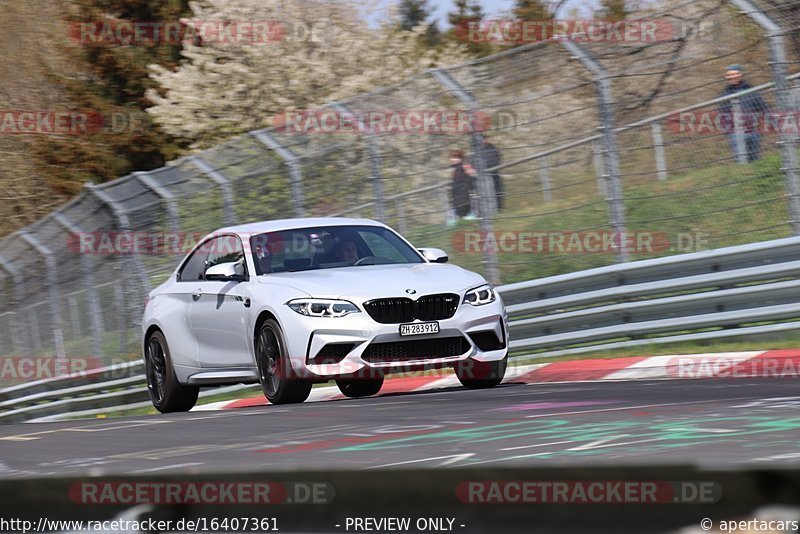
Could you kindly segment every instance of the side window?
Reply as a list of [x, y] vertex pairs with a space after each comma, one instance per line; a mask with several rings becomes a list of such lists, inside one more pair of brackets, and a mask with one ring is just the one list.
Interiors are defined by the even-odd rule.
[[237, 262], [241, 264], [243, 274], [245, 269], [244, 254], [244, 250], [241, 241], [237, 236], [229, 235], [225, 235], [212, 239], [205, 268], [222, 263]]
[[211, 241], [207, 241], [194, 251], [184, 265], [179, 273], [178, 280], [181, 281], [196, 281], [201, 280], [205, 271], [206, 261], [209, 253]]

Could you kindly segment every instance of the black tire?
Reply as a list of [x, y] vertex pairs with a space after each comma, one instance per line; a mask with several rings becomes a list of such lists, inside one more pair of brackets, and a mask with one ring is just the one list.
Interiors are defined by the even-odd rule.
[[147, 340], [145, 347], [145, 373], [149, 396], [155, 408], [161, 413], [182, 412], [189, 411], [196, 403], [200, 387], [180, 384], [177, 379], [170, 355], [169, 348], [164, 335], [161, 331], [155, 331]]
[[351, 398], [357, 398], [375, 395], [380, 391], [385, 379], [381, 376], [380, 378], [372, 379], [339, 379], [335, 382], [344, 396]]
[[468, 360], [456, 366], [455, 370], [457, 377], [463, 386], [469, 389], [481, 389], [494, 387], [501, 383], [505, 375], [507, 364], [507, 356], [500, 360], [489, 362], [481, 362], [473, 360]]
[[255, 341], [255, 351], [260, 383], [265, 396], [271, 404], [279, 404], [300, 403], [306, 400], [310, 393], [312, 386], [310, 381], [298, 379], [291, 376], [291, 368], [282, 331], [276, 320], [268, 319], [259, 327]]

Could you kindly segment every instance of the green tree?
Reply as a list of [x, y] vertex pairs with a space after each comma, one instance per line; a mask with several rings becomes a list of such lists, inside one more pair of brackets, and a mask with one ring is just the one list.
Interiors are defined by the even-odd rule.
[[409, 31], [426, 22], [431, 13], [427, 0], [401, 0], [399, 8], [400, 18], [400, 23], [403, 30]]
[[157, 168], [176, 155], [178, 147], [173, 139], [160, 130], [145, 110], [151, 105], [144, 93], [157, 85], [148, 75], [148, 65], [155, 64], [174, 69], [178, 63], [182, 46], [179, 39], [167, 40], [147, 37], [138, 41], [101, 38], [104, 29], [118, 28], [121, 23], [139, 24], [155, 22], [176, 23], [190, 13], [188, 0], [75, 0], [74, 9], [68, 21], [70, 32], [77, 45], [71, 49], [74, 61], [83, 75], [62, 81], [65, 92], [77, 110], [87, 115], [92, 126], [78, 135], [48, 138], [32, 147], [32, 152], [43, 167], [50, 184], [57, 192], [72, 194], [80, 190], [86, 181], [102, 182], [133, 171]]
[[617, 21], [627, 19], [630, 13], [629, 13], [626, 0], [601, 0], [601, 6], [596, 15], [596, 17], [600, 19]]
[[480, 3], [476, 0], [455, 0], [455, 10], [448, 14], [448, 20], [452, 27], [448, 35], [450, 39], [455, 40], [461, 43], [466, 43], [468, 54], [479, 56], [484, 56], [490, 54], [493, 50], [489, 43], [474, 40], [470, 38], [469, 27], [476, 24], [480, 27], [481, 22], [484, 20], [484, 14]]
[[432, 13], [432, 11], [428, 4], [428, 0], [401, 0], [399, 7], [400, 23], [402, 30], [406, 31], [410, 31], [421, 25], [425, 25], [426, 29], [422, 39], [427, 46], [438, 46], [441, 42], [441, 33], [435, 20], [427, 24], [426, 23]]
[[526, 21], [539, 21], [552, 19], [554, 15], [549, 5], [541, 0], [516, 0], [513, 12], [516, 19]]

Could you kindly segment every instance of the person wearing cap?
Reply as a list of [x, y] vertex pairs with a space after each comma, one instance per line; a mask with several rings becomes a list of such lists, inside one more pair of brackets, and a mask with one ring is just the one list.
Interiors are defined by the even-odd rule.
[[[757, 126], [769, 111], [769, 107], [759, 93], [752, 92], [739, 97], [739, 111], [745, 118], [737, 122], [743, 125], [743, 132], [747, 161], [751, 162], [760, 159], [760, 152], [761, 136]], [[743, 70], [740, 64], [727, 65], [725, 77], [727, 84], [720, 96], [725, 97], [753, 88], [743, 77]], [[722, 117], [729, 118], [727, 122], [731, 125], [727, 135], [735, 158], [738, 154], [736, 137], [733, 127], [735, 117], [733, 117], [733, 100], [726, 100], [720, 104], [719, 112]]]

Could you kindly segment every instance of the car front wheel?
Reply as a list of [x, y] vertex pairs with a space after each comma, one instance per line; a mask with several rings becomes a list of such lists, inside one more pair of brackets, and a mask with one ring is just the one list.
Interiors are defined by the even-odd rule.
[[155, 408], [162, 413], [189, 411], [196, 403], [200, 387], [183, 385], [178, 382], [171, 360], [169, 349], [164, 334], [157, 330], [148, 338], [145, 353], [145, 373], [149, 396]]
[[255, 352], [260, 381], [264, 394], [271, 404], [280, 404], [299, 403], [305, 401], [309, 396], [312, 385], [310, 381], [298, 379], [291, 376], [291, 367], [281, 328], [275, 320], [269, 318], [260, 326], [256, 340]]
[[455, 368], [456, 375], [463, 386], [470, 389], [474, 389], [491, 388], [501, 383], [505, 375], [507, 364], [507, 356], [501, 360], [486, 362], [471, 360], [459, 363]]

